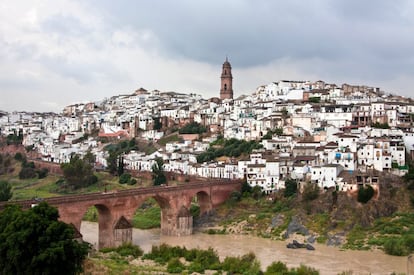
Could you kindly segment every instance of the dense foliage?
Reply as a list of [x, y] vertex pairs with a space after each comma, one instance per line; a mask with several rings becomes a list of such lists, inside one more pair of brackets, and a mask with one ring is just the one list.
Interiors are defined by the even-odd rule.
[[23, 212], [18, 206], [7, 206], [0, 214], [0, 274], [63, 274], [76, 274], [82, 272], [82, 264], [88, 252], [89, 244], [77, 242], [74, 238], [74, 228], [70, 225], [64, 223], [58, 220], [58, 213], [57, 209], [50, 206], [42, 201], [39, 205]]
[[390, 129], [390, 127], [388, 123], [384, 123], [374, 122], [376, 123], [372, 123], [371, 126], [373, 128], [386, 129]]
[[279, 136], [283, 134], [283, 128], [279, 127], [281, 128], [276, 128], [272, 130], [269, 129], [266, 134], [261, 138], [263, 139], [272, 139], [273, 135], [275, 135]]
[[240, 257], [226, 257], [223, 262], [222, 265], [222, 269], [230, 274], [251, 274], [253, 275], [258, 274], [262, 274], [260, 267], [260, 263], [256, 258], [255, 254], [251, 252], [250, 253], [243, 255]]
[[124, 173], [123, 160], [122, 155], [128, 153], [133, 150], [137, 150], [139, 148], [138, 147], [134, 138], [130, 140], [124, 140], [118, 143], [105, 146], [104, 150], [108, 151], [109, 155], [107, 159], [108, 167], [108, 169], [111, 174], [120, 176]]
[[127, 184], [132, 185], [136, 184], [137, 181], [130, 175], [132, 174], [127, 173], [123, 173], [119, 178], [119, 183], [122, 184]]
[[[22, 167], [19, 173], [19, 178], [22, 179], [38, 178], [41, 179], [46, 177], [48, 173], [49, 172], [47, 168], [41, 168], [39, 169], [35, 168], [34, 162], [27, 162], [26, 158], [24, 157], [21, 162], [22, 162]], [[17, 155], [18, 154], [16, 154], [15, 159]]]
[[321, 99], [320, 97], [309, 97], [309, 102], [312, 103], [320, 103]]
[[310, 183], [306, 183], [304, 186], [302, 194], [302, 197], [304, 201], [311, 201], [316, 199], [317, 198], [318, 198], [320, 190], [319, 186], [316, 184]]
[[372, 226], [366, 228], [362, 228], [359, 226], [355, 226], [352, 231], [348, 235], [348, 242], [345, 247], [348, 248], [365, 249], [371, 246], [377, 246], [383, 249], [387, 254], [399, 256], [409, 255], [409, 254], [414, 252], [414, 213], [397, 213], [390, 217], [383, 217], [376, 220]]
[[69, 189], [76, 189], [88, 186], [93, 184], [97, 182], [98, 178], [94, 175], [94, 171], [92, 166], [89, 162], [82, 159], [77, 155], [72, 155], [69, 163], [65, 163], [61, 164], [61, 168], [62, 168], [65, 181], [65, 187]]
[[11, 198], [13, 194], [11, 190], [11, 185], [6, 181], [0, 181], [0, 201], [7, 201]]
[[366, 185], [364, 186], [360, 186], [358, 190], [358, 198], [357, 196], [358, 201], [362, 203], [366, 203], [372, 198], [374, 194], [374, 190], [372, 186], [370, 185]]
[[179, 134], [201, 134], [207, 132], [207, 128], [197, 122], [190, 122], [185, 125], [180, 129], [179, 130]]
[[155, 162], [152, 167], [152, 173], [153, 185], [156, 186], [167, 183], [167, 179], [164, 172], [164, 167], [163, 169], [164, 164], [162, 158], [159, 157], [155, 159]]
[[290, 197], [296, 194], [297, 192], [297, 182], [294, 180], [289, 178], [285, 180], [285, 184], [284, 195], [286, 197]]
[[19, 133], [9, 134], [7, 137], [7, 141], [6, 139], [7, 145], [17, 145], [22, 144], [23, 139], [23, 135], [22, 130], [19, 130]]
[[13, 170], [12, 161], [12, 157], [9, 155], [4, 155], [0, 154], [0, 175], [6, 174], [12, 172]]
[[163, 124], [162, 126], [161, 118], [159, 117], [153, 117], [153, 130], [158, 130], [162, 129], [162, 128]]
[[[244, 255], [235, 257], [231, 256], [226, 257], [223, 261], [220, 261], [217, 252], [210, 248], [206, 250], [196, 249], [191, 249], [189, 250], [184, 247], [174, 246], [175, 247], [164, 244], [157, 246], [153, 246], [150, 252], [145, 254], [141, 259], [149, 259], [153, 260], [159, 264], [167, 265], [167, 271], [171, 273], [188, 273], [190, 274], [195, 272], [203, 274], [207, 270], [216, 270], [220, 273], [214, 273], [220, 275], [222, 271], [226, 271], [229, 274], [247, 274], [251, 275], [260, 274], [302, 275], [316, 275], [320, 273], [313, 268], [302, 265], [296, 268], [287, 268], [286, 264], [279, 262], [274, 262], [267, 268], [265, 272], [261, 271], [261, 265], [255, 254], [251, 252]], [[189, 263], [184, 264], [178, 259], [183, 258]]]
[[143, 250], [138, 246], [134, 245], [130, 243], [125, 243], [117, 247], [106, 248], [102, 248], [100, 251], [104, 253], [115, 252], [122, 256], [128, 256], [139, 257], [143, 255]]
[[251, 153], [255, 149], [259, 149], [263, 147], [259, 142], [255, 141], [249, 141], [234, 139], [236, 138], [228, 139], [221, 138], [210, 144], [209, 149], [205, 152], [201, 153], [197, 158], [197, 162], [201, 163], [210, 161], [222, 156], [234, 157], [238, 157], [242, 155], [247, 155]]

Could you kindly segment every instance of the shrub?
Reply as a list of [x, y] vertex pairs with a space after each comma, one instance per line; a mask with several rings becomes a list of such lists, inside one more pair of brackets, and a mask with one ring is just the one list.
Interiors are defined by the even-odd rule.
[[295, 180], [291, 179], [287, 179], [285, 182], [284, 196], [286, 197], [290, 197], [297, 193], [297, 182]]
[[268, 266], [264, 274], [266, 275], [281, 274], [287, 274], [288, 270], [287, 265], [279, 261], [277, 262], [272, 262], [271, 265]]
[[358, 199], [357, 197], [358, 202], [365, 203], [366, 203], [373, 197], [374, 193], [374, 189], [369, 185], [359, 187], [358, 192]]
[[241, 257], [226, 257], [223, 262], [222, 265], [222, 269], [227, 272], [231, 274], [235, 273], [236, 274], [260, 274], [262, 273], [260, 269], [260, 263], [258, 262], [254, 253], [250, 252], [250, 253], [246, 254]]
[[19, 173], [19, 178], [22, 179], [26, 179], [35, 178], [37, 175], [35, 169], [30, 167], [23, 167]]
[[316, 269], [306, 266], [302, 264], [301, 263], [300, 267], [296, 268], [297, 269], [292, 269], [290, 274], [305, 275], [319, 275], [319, 271], [316, 270]]
[[167, 271], [170, 273], [182, 273], [182, 272], [185, 268], [184, 264], [180, 262], [179, 258], [176, 257], [169, 260], [167, 266]]
[[185, 125], [179, 130], [179, 134], [201, 134], [205, 132], [207, 132], [207, 128], [197, 122], [192, 122]]
[[26, 158], [25, 157], [22, 153], [18, 152], [17, 152], [14, 157], [15, 160], [18, 161], [22, 161]]
[[316, 199], [317, 197], [318, 199], [320, 189], [319, 188], [317, 184], [307, 183], [304, 187], [302, 195], [304, 201], [311, 201]]
[[47, 177], [49, 170], [46, 168], [41, 168], [43, 169], [36, 170], [36, 174], [37, 173], [39, 179], [41, 179]]
[[132, 243], [125, 243], [118, 247], [117, 247], [116, 251], [122, 256], [128, 256], [130, 255], [134, 257], [139, 257], [143, 255], [143, 251], [139, 246], [131, 244]]
[[206, 269], [219, 269], [220, 267], [220, 261], [217, 253], [214, 249], [210, 247], [209, 249], [205, 250], [197, 250], [196, 257], [194, 260], [195, 263], [199, 263], [204, 271]]
[[143, 251], [139, 246], [131, 244], [132, 243], [125, 243], [118, 247], [102, 248], [100, 251], [104, 253], [115, 252], [124, 257], [128, 256], [132, 256], [136, 258], [141, 256], [143, 255]]
[[231, 203], [232, 204], [237, 202], [240, 201], [241, 197], [241, 193], [237, 191], [233, 191], [230, 195], [229, 200], [228, 198], [229, 203]]
[[259, 200], [263, 195], [263, 191], [261, 187], [257, 185], [252, 188], [252, 193], [251, 191], [252, 198], [256, 199], [254, 200]]
[[405, 244], [405, 241], [402, 239], [398, 238], [391, 238], [384, 243], [384, 250], [387, 254], [391, 255], [400, 256], [404, 256], [409, 254], [409, 252]]
[[129, 173], [126, 173], [122, 174], [119, 178], [119, 183], [121, 184], [125, 184], [129, 182], [131, 178], [131, 175]]
[[7, 201], [11, 198], [13, 194], [11, 190], [12, 189], [10, 183], [6, 181], [1, 180], [0, 183], [0, 201]]

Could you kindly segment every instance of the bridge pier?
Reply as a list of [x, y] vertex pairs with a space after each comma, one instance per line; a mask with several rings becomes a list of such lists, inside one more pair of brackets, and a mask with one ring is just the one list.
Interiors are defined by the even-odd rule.
[[193, 218], [189, 210], [185, 206], [181, 206], [178, 212], [176, 208], [163, 209], [161, 215], [161, 234], [168, 236], [182, 236], [191, 235], [193, 231]]

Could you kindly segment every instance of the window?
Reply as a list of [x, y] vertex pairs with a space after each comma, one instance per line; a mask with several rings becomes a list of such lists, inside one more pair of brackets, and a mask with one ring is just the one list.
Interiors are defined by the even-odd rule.
[[224, 84], [224, 90], [227, 90], [227, 84]]

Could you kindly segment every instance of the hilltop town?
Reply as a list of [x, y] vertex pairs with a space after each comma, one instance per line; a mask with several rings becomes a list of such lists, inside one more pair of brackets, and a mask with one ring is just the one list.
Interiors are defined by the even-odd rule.
[[[258, 87], [253, 93], [233, 98], [233, 79], [230, 62], [226, 59], [222, 68], [220, 95], [206, 100], [201, 95], [172, 92], [151, 91], [141, 88], [131, 93], [119, 95], [96, 102], [81, 103], [66, 106], [61, 114], [18, 112], [0, 113], [0, 134], [5, 137], [13, 135], [22, 137], [22, 144], [36, 153], [38, 159], [53, 163], [67, 163], [73, 154], [84, 156], [88, 151], [96, 156], [95, 168], [107, 169], [109, 153], [105, 148], [106, 143], [123, 140], [139, 140], [153, 144], [163, 139], [164, 143], [151, 152], [133, 150], [122, 155], [122, 160], [126, 170], [135, 171], [150, 171], [157, 158], [163, 158], [165, 171], [190, 176], [208, 178], [239, 179], [245, 178], [250, 186], [260, 186], [263, 192], [269, 194], [285, 187], [285, 181], [289, 179], [316, 184], [322, 189], [335, 188], [339, 191], [357, 190], [358, 185], [367, 184], [375, 186], [381, 182], [381, 172], [401, 176], [408, 172], [408, 158], [414, 158], [414, 103], [413, 99], [388, 94], [375, 87], [357, 86], [346, 84], [338, 85], [321, 81], [296, 81], [282, 80]], [[224, 140], [240, 140], [254, 142], [257, 146], [247, 154], [241, 150], [214, 155], [215, 144]], [[194, 125], [204, 131], [179, 132], [187, 125]], [[206, 157], [207, 152], [211, 152], [212, 156]]]

